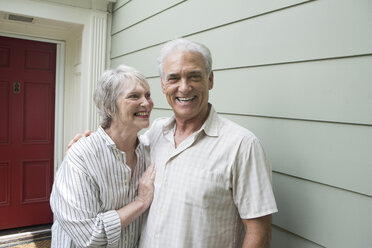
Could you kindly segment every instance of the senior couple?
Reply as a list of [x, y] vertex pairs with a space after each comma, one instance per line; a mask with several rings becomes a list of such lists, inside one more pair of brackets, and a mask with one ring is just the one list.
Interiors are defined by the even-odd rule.
[[93, 98], [103, 119], [99, 129], [88, 137], [80, 138], [69, 150], [56, 176], [50, 201], [55, 218], [52, 230], [52, 247], [140, 247], [149, 248], [198, 247], [202, 248], [269, 247], [271, 236], [271, 214], [277, 211], [271, 184], [271, 167], [260, 142], [250, 131], [218, 115], [208, 100], [214, 81], [210, 50], [203, 45], [184, 39], [176, 39], [163, 45], [158, 63], [162, 90], [174, 112], [173, 118], [157, 118], [147, 132], [138, 138], [137, 134], [140, 130], [149, 126], [149, 118], [153, 105], [149, 87], [144, 76], [132, 68], [125, 66], [104, 72]]

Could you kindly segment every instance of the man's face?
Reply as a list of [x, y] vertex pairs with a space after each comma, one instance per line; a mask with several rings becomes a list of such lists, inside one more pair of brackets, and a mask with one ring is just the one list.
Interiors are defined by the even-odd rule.
[[209, 90], [213, 88], [213, 72], [211, 72], [209, 76], [206, 73], [205, 63], [203, 57], [200, 53], [191, 51], [184, 51], [175, 49], [177, 50], [171, 52], [164, 60], [164, 79], [161, 80], [162, 90], [166, 97], [169, 104], [172, 108], [177, 119], [183, 121], [204, 121], [208, 112], [208, 106]]

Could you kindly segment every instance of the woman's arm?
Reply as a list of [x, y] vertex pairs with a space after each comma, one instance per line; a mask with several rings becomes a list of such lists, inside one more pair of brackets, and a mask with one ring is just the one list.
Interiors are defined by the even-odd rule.
[[[100, 213], [99, 188], [91, 178], [78, 167], [85, 163], [71, 150], [58, 170], [53, 187], [50, 202], [55, 219], [65, 232], [73, 241], [76, 245], [80, 247], [99, 246], [117, 243], [120, 238], [121, 228], [119, 216], [115, 210]], [[58, 233], [52, 233], [52, 235], [57, 235], [61, 237], [64, 235]]]
[[84, 162], [79, 155], [75, 153], [76, 149], [72, 149], [66, 157], [56, 176], [51, 197], [51, 205], [55, 219], [76, 245], [81, 247], [96, 246], [114, 246], [119, 241], [122, 228], [128, 225], [144, 212], [151, 204], [153, 192], [154, 170], [154, 166], [150, 166], [140, 181], [137, 200], [118, 210], [114, 209], [106, 212], [101, 212], [99, 188], [94, 181], [83, 169]]
[[140, 179], [138, 191], [138, 196], [136, 200], [120, 209], [117, 212], [120, 218], [121, 225], [122, 229], [128, 225], [140, 216], [143, 212], [147, 210], [151, 204], [153, 198], [154, 188], [155, 170], [153, 164], [151, 164], [144, 173], [141, 179]]

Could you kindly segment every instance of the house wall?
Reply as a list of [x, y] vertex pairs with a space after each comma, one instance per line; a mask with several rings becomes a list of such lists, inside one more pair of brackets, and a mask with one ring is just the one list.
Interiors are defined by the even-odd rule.
[[162, 0], [156, 1], [134, 0], [119, 0], [114, 7], [111, 42], [111, 68], [123, 63], [131, 65], [143, 72], [149, 80], [155, 105], [152, 118], [171, 115], [170, 108], [161, 92], [156, 61], [161, 45], [172, 38], [183, 37], [206, 44], [211, 50], [214, 59], [215, 85], [210, 94], [210, 100], [221, 115], [230, 119], [253, 131], [262, 141], [270, 157], [273, 168], [273, 184], [279, 212], [273, 215], [273, 229], [272, 248], [372, 247], [372, 238], [370, 226], [372, 222], [372, 86], [371, 78], [372, 58], [372, 2], [368, 0], [339, 0], [317, 1], [291, 0], [284, 1], [240, 0], [229, 1], [215, 0]]

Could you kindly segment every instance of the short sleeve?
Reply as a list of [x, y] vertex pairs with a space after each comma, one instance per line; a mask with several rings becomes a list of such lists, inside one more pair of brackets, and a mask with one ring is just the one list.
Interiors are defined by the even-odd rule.
[[277, 212], [277, 208], [272, 187], [272, 169], [268, 158], [259, 140], [255, 137], [244, 137], [241, 142], [236, 160], [232, 171], [233, 177], [232, 184], [232, 190], [234, 202], [242, 219], [256, 218]]

